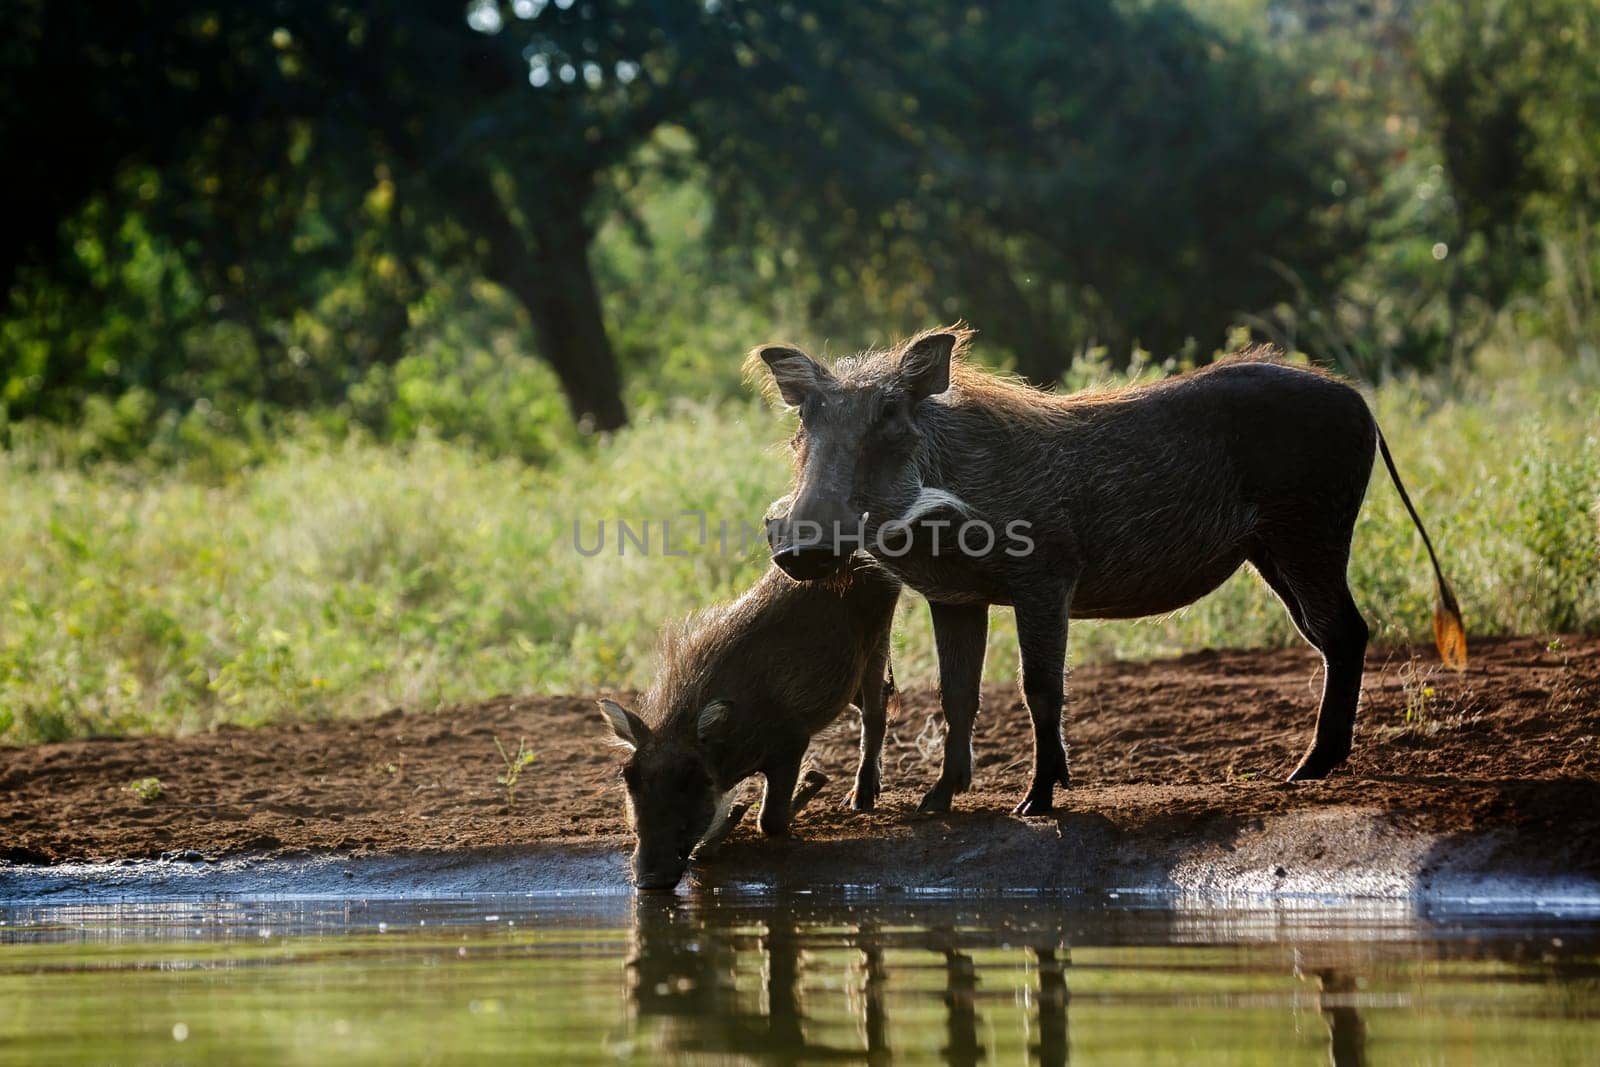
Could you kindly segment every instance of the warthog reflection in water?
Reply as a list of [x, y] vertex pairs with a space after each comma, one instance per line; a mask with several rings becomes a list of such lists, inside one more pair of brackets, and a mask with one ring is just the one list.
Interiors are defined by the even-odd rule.
[[[955, 912], [869, 904], [859, 909], [860, 919], [842, 921], [836, 908], [812, 914], [793, 908], [705, 908], [679, 898], [640, 896], [636, 901], [626, 984], [638, 1052], [660, 1059], [688, 1056], [728, 1057], [745, 1062], [856, 1061], [874, 1063], [934, 1057], [951, 1064], [975, 1064], [1020, 1051], [1033, 1063], [1064, 1066], [1071, 1059], [1072, 938], [1090, 937], [1090, 952], [1105, 945], [1066, 909], [1040, 909], [1025, 916], [984, 918], [992, 904]], [[1135, 1054], [1169, 1038], [1183, 1048], [1192, 1043], [1192, 997], [1196, 989], [1214, 990], [1205, 960], [1173, 959], [1170, 949], [1186, 940], [1180, 927], [1146, 912], [1126, 944], [1085, 967], [1098, 1050]], [[1366, 959], [1360, 950], [1347, 960], [1336, 946], [1324, 952], [1300, 949], [1282, 972], [1285, 1017], [1297, 1015], [1308, 982], [1327, 1027], [1329, 1061], [1338, 1067], [1365, 1063], [1366, 1036], [1356, 975]], [[1106, 1023], [1131, 1004], [1138, 1005], [1147, 1029], [1122, 1036], [1126, 1044], [1106, 1050]], [[1259, 989], [1239, 1009], [1260, 1011]], [[1226, 1047], [1229, 1035], [1221, 1031], [1205, 1035]], [[1259, 982], [1258, 960], [1241, 965]]]
[[[971, 952], [993, 945], [988, 936], [946, 925], [914, 930], [868, 918], [848, 927], [806, 923], [775, 909], [764, 913], [758, 925], [722, 925], [675, 898], [639, 897], [629, 965], [629, 993], [637, 1024], [653, 1023], [655, 1051], [661, 1055], [696, 1054], [783, 1061], [818, 1060], [884, 1062], [898, 1051], [893, 1043], [888, 991], [895, 980], [914, 985], [914, 1018], [898, 1031], [902, 1036], [929, 1022], [926, 1009], [936, 995], [945, 1022], [940, 1058], [952, 1064], [976, 1064], [986, 1058], [980, 975]], [[1046, 926], [1028, 932], [1038, 945], [1029, 950], [1036, 974], [1031, 1051], [1036, 1063], [1067, 1063], [1067, 997], [1063, 929]], [[820, 1017], [834, 1020], [841, 994], [847, 1014], [854, 1017], [859, 1045], [807, 1035], [828, 1029]], [[922, 975], [929, 966], [942, 972], [942, 990], [929, 990]], [[742, 978], [761, 975], [759, 992]], [[908, 958], [926, 952], [926, 965]], [[1010, 1003], [1010, 990], [994, 990]], [[892, 952], [897, 960], [892, 969], [885, 957]]]

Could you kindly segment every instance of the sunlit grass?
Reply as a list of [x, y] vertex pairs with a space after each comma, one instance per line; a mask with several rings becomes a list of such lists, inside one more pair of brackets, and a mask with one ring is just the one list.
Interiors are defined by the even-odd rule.
[[[171, 471], [65, 466], [0, 453], [0, 500], [8, 534], [0, 543], [0, 737], [20, 742], [106, 732], [197, 730], [224, 721], [367, 714], [398, 705], [424, 708], [508, 692], [568, 692], [646, 684], [658, 627], [753, 582], [766, 559], [758, 538], [740, 549], [738, 523], [755, 523], [787, 481], [784, 422], [752, 401], [669, 406], [606, 443], [537, 467], [427, 437], [403, 446], [306, 438], [219, 483]], [[1454, 380], [1389, 384], [1373, 397], [1381, 422], [1462, 602], [1470, 633], [1600, 630], [1600, 375], [1596, 362], [1527, 345], [1490, 352], [1480, 372]], [[1192, 608], [1162, 619], [1074, 626], [1072, 661], [1157, 655], [1204, 647], [1279, 645], [1297, 641], [1282, 609], [1247, 571]], [[1351, 571], [1358, 601], [1381, 641], [1427, 635], [1433, 598], [1423, 549], [1380, 467], [1358, 529]], [[936, 676], [922, 601], [906, 597], [895, 641], [901, 682], [929, 686]], [[1017, 658], [1008, 612], [995, 611], [988, 673], [1011, 678]], [[617, 519], [638, 530], [650, 522], [650, 552], [618, 551]], [[604, 551], [588, 557], [574, 547], [574, 521], [591, 549], [598, 521], [607, 523]], [[661, 521], [673, 520], [674, 556], [662, 552]], [[709, 544], [699, 545], [693, 511], [709, 517]], [[718, 545], [718, 520], [729, 523], [728, 552]]]

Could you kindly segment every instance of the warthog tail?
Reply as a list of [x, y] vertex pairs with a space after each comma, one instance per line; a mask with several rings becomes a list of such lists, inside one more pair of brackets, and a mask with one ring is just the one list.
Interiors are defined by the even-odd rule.
[[1466, 633], [1457, 600], [1441, 569], [1433, 544], [1402, 482], [1388, 446], [1380, 430], [1377, 435], [1380, 452], [1400, 498], [1420, 535], [1426, 548], [1436, 579], [1436, 599], [1433, 623], [1436, 645], [1445, 665], [1457, 671], [1464, 670], [1467, 664], [1467, 646]]

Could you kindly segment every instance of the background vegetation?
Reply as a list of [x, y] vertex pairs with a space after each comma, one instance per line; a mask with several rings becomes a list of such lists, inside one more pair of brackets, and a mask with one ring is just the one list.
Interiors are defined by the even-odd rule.
[[[747, 584], [764, 564], [760, 550], [586, 557], [573, 550], [572, 521], [658, 521], [696, 508], [734, 523], [755, 518], [786, 481], [783, 420], [747, 397], [737, 366], [750, 344], [782, 336], [838, 353], [961, 316], [978, 326], [981, 358], [1062, 388], [1168, 372], [1252, 340], [1269, 340], [1364, 380], [1460, 592], [1472, 631], [1600, 631], [1600, 324], [1594, 281], [1600, 262], [1600, 11], [1588, 0], [1000, 3], [654, 3], [588, 0], [359, 5], [141, 0], [110, 8], [19, 0], [1, 56], [0, 143], [26, 209], [0, 249], [0, 507], [0, 737], [12, 741], [436, 704], [502, 692], [642, 684], [660, 623]], [[1169, 619], [1076, 627], [1074, 659], [1293, 641], [1286, 618], [1251, 575]], [[1429, 596], [1421, 550], [1388, 486], [1375, 483], [1352, 565], [1359, 600], [1385, 640], [1424, 633]], [[925, 612], [908, 598], [897, 640], [903, 677], [933, 680]], [[1015, 644], [998, 612], [990, 672], [1010, 675]]]

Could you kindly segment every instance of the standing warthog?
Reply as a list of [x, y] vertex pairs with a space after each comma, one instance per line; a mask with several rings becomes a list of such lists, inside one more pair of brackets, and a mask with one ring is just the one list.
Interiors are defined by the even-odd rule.
[[632, 753], [622, 771], [637, 845], [634, 857], [635, 881], [641, 889], [672, 889], [681, 878], [697, 845], [715, 829], [724, 828], [737, 784], [757, 773], [766, 778], [759, 827], [770, 836], [787, 832], [796, 784], [809, 741], [855, 699], [862, 717], [861, 759], [851, 802], [859, 811], [873, 808], [880, 788], [880, 756], [894, 681], [888, 671], [889, 637], [900, 584], [868, 560], [860, 559], [824, 582], [799, 584], [774, 568], [734, 602], [705, 611], [664, 636], [658, 675], [638, 714], [606, 699], [600, 704], [610, 730]]
[[1378, 448], [1430, 555], [1437, 584], [1436, 637], [1447, 664], [1465, 666], [1465, 637], [1452, 593], [1371, 414], [1358, 392], [1327, 374], [1256, 359], [1233, 360], [1145, 386], [1073, 396], [1054, 395], [969, 367], [960, 358], [970, 331], [958, 327], [927, 332], [890, 351], [870, 352], [828, 368], [792, 346], [757, 348], [784, 402], [799, 411], [795, 482], [786, 513], [768, 516], [775, 563], [802, 581], [831, 574], [858, 544], [929, 600], [935, 634], [947, 734], [941, 775], [922, 801], [923, 810], [944, 811], [971, 782], [971, 731], [978, 708], [989, 604], [1012, 604], [1019, 634], [1023, 689], [1034, 731], [1034, 777], [1018, 813], [1050, 812], [1055, 784], [1070, 784], [1061, 721], [1068, 617], [1131, 618], [1174, 611], [1214, 589], [1248, 560], [1284, 604], [1300, 632], [1325, 658], [1325, 680], [1314, 740], [1290, 778], [1319, 779], [1348, 757], [1369, 631], [1352, 598], [1345, 576], [1354, 526]]

